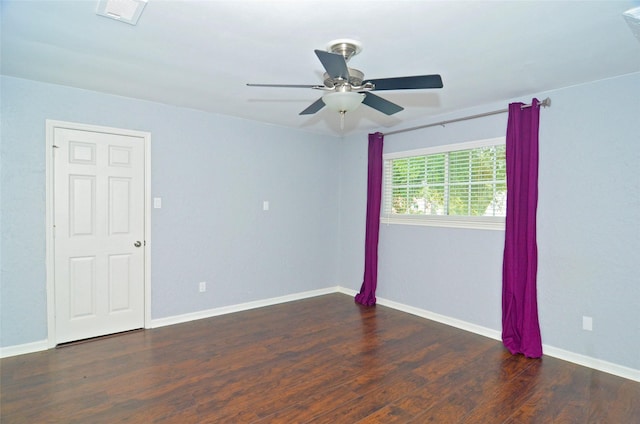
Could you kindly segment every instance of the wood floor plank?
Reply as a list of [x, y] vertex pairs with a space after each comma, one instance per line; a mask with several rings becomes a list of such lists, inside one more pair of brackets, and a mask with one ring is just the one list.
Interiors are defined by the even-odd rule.
[[499, 342], [385, 307], [362, 307], [345, 295], [334, 294], [119, 336], [0, 360], [0, 423], [104, 423], [121, 422], [144, 423], [361, 423], [546, 423], [550, 422], [617, 423], [640, 422], [640, 383], [546, 357], [538, 361], [510, 355]]

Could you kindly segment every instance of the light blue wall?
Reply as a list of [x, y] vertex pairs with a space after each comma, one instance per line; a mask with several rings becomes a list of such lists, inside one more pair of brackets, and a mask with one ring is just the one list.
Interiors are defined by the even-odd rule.
[[[640, 369], [640, 208], [640, 130], [640, 72], [622, 77], [536, 94], [537, 98], [552, 97], [552, 107], [541, 111], [538, 228], [539, 267], [538, 272], [539, 313], [544, 344], [635, 369]], [[434, 228], [383, 224], [380, 231], [378, 296], [499, 331], [501, 327], [501, 270], [504, 233], [497, 231]], [[341, 264], [340, 278], [344, 285], [357, 290], [362, 282], [364, 233], [363, 219], [366, 213], [366, 139], [356, 136], [345, 139], [342, 151], [341, 234], [341, 253], [348, 261]], [[505, 135], [507, 115], [503, 114], [386, 137], [384, 152], [392, 152]], [[505, 108], [508, 101], [441, 117], [430, 122]], [[593, 332], [582, 331], [582, 315], [593, 317]], [[533, 96], [510, 100], [529, 102]]]
[[[152, 196], [162, 198], [163, 209], [152, 209], [151, 252], [152, 318], [160, 318], [338, 285], [338, 233], [339, 139], [196, 111], [3, 76], [1, 80], [2, 146], [1, 173], [2, 213], [0, 315], [0, 346], [9, 346], [44, 340], [47, 336], [45, 261], [45, 119], [51, 119], [147, 131], [151, 132]], [[198, 293], [198, 281], [208, 281], [208, 292]], [[270, 201], [270, 211], [262, 211], [263, 200]]]
[[[542, 334], [544, 343], [640, 370], [640, 126], [640, 73], [627, 76], [565, 89], [552, 93], [554, 104], [545, 116], [541, 130], [541, 154], [539, 215], [539, 270]], [[583, 315], [593, 317], [593, 332], [581, 331]]]

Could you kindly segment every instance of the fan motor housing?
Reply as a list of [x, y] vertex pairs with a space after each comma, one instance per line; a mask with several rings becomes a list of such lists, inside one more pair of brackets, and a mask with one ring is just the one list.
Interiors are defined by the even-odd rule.
[[337, 86], [344, 85], [347, 83], [351, 86], [355, 86], [356, 87], [361, 86], [364, 79], [364, 74], [362, 71], [352, 68], [348, 68], [349, 74], [349, 80], [345, 81], [340, 79], [334, 79], [329, 76], [328, 73], [324, 73], [324, 83], [325, 87], [329, 88], [333, 88]]

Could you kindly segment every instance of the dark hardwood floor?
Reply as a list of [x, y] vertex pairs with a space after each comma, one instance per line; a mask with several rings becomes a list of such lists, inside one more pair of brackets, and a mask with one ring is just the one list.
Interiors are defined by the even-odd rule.
[[547, 357], [538, 361], [508, 354], [499, 342], [381, 306], [369, 308], [358, 306], [349, 295], [335, 294], [151, 330], [135, 332], [47, 351], [1, 359], [0, 423], [332, 423], [609, 423], [616, 424], [640, 423], [640, 383]]

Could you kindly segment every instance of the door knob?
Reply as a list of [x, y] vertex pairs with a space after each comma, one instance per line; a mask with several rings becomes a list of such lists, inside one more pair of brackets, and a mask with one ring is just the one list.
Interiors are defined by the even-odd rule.
[[142, 244], [141, 241], [136, 241], [134, 244], [135, 247], [141, 247]]

